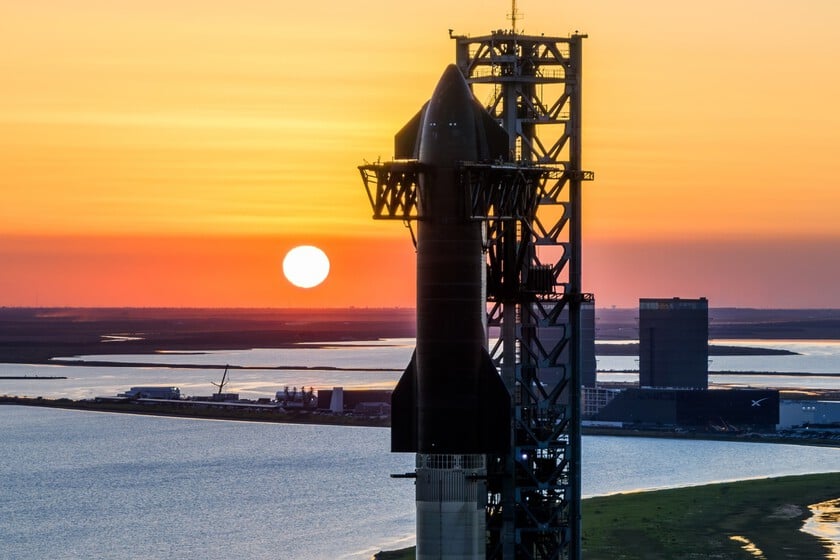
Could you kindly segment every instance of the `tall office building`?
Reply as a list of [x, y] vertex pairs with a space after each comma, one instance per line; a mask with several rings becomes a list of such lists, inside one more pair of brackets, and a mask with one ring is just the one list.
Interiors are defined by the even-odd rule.
[[708, 389], [708, 302], [706, 298], [694, 299], [674, 299], [641, 298], [639, 308], [639, 366], [641, 387], [659, 387]]
[[596, 327], [595, 326], [595, 300], [581, 303], [580, 312], [581, 330], [580, 334], [581, 342], [581, 385], [584, 387], [596, 387], [597, 368], [595, 346]]

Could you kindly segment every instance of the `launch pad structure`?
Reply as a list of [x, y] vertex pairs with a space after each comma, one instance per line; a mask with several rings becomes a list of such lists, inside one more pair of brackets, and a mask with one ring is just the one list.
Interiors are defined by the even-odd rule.
[[[486, 306], [490, 340], [489, 353], [511, 397], [508, 453], [487, 456], [486, 559], [580, 559], [581, 443], [580, 433], [581, 357], [581, 303], [593, 301], [592, 294], [583, 293], [581, 279], [581, 184], [594, 176], [582, 169], [581, 132], [582, 34], [565, 37], [534, 36], [518, 33], [514, 28], [476, 37], [449, 34], [456, 47], [456, 63], [477, 99], [510, 136], [508, 161], [463, 163], [459, 170], [471, 220], [485, 223], [487, 267]], [[376, 219], [392, 219], [407, 222], [416, 245], [413, 223], [418, 219], [418, 178], [423, 169], [414, 161], [396, 161], [359, 166]]]

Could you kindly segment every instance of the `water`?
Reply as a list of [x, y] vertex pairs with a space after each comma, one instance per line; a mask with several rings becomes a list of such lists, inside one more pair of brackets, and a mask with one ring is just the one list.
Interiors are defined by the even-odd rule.
[[[721, 339], [711, 340], [710, 344], [729, 346], [754, 347], [790, 350], [798, 354], [792, 355], [738, 356], [711, 356], [709, 363], [709, 380], [711, 384], [744, 387], [798, 388], [803, 387], [817, 389], [840, 390], [840, 340], [737, 340]], [[638, 382], [638, 358], [633, 356], [597, 356], [598, 382]], [[774, 375], [744, 375], [737, 372], [766, 372]], [[614, 344], [623, 344], [636, 341], [610, 341]], [[783, 375], [806, 373], [810, 375]]]
[[[219, 382], [226, 364], [266, 369], [230, 370], [228, 391], [239, 393], [242, 398], [272, 397], [286, 386], [325, 388], [340, 386], [348, 388], [390, 389], [395, 386], [413, 352], [414, 340], [396, 339], [383, 341], [344, 343], [324, 347], [304, 345], [293, 348], [198, 352], [192, 353], [163, 353], [148, 355], [102, 355], [59, 358], [48, 364], [0, 364], [0, 376], [67, 376], [66, 380], [0, 380], [0, 394], [39, 396], [54, 398], [64, 397], [78, 399], [117, 395], [133, 386], [155, 385], [178, 386], [184, 395], [206, 395], [217, 390], [210, 382]], [[69, 359], [84, 362], [106, 361], [120, 363], [123, 367], [109, 366], [65, 365]], [[167, 366], [185, 364], [204, 367], [172, 368]], [[131, 364], [151, 363], [160, 365], [140, 367]]]
[[[388, 476], [413, 470], [413, 455], [389, 453], [387, 429], [292, 425], [179, 419], [4, 406], [0, 407], [0, 432], [5, 436], [0, 463], [0, 557], [23, 559], [58, 558], [227, 558], [323, 560], [369, 558], [375, 550], [412, 545], [415, 530], [412, 482]], [[840, 471], [840, 449], [744, 443], [585, 436], [583, 450], [583, 491], [585, 496], [780, 475]]]
[[[333, 387], [390, 389], [394, 387], [410, 357], [414, 346], [413, 339], [389, 339], [380, 341], [343, 342], [330, 345], [303, 345], [293, 348], [177, 353], [166, 352], [150, 355], [95, 355], [60, 358], [47, 365], [15, 364], [0, 364], [0, 376], [68, 376], [67, 380], [0, 380], [0, 394], [53, 397], [86, 398], [120, 393], [133, 386], [150, 385], [179, 386], [185, 395], [209, 394], [215, 390], [211, 382], [218, 382], [226, 364], [259, 369], [231, 370], [229, 390], [247, 398], [271, 397], [286, 386], [325, 388]], [[716, 340], [712, 344], [788, 349], [800, 354], [793, 355], [749, 356], [714, 356], [710, 365], [710, 383], [720, 385], [789, 388], [803, 387], [840, 390], [840, 341]], [[638, 369], [637, 359], [631, 356], [598, 356], [598, 381], [638, 382], [638, 373], [627, 372]], [[83, 362], [108, 361], [123, 363], [125, 367], [69, 366], [65, 362], [70, 359]], [[773, 375], [743, 375], [736, 372], [778, 372]], [[188, 368], [167, 366], [185, 364], [203, 367]], [[132, 366], [139, 363], [152, 363], [158, 365], [145, 367]], [[808, 373], [812, 375], [782, 375], [785, 373]], [[714, 371], [735, 372], [723, 374]]]
[[[387, 339], [375, 341], [359, 341], [353, 342], [300, 344], [294, 347], [284, 348], [262, 348], [246, 350], [230, 350], [191, 352], [162, 352], [151, 355], [146, 354], [90, 355], [53, 359], [57, 362], [73, 359], [85, 361], [112, 361], [129, 364], [134, 363], [145, 363], [211, 365], [229, 364], [242, 366], [271, 368], [279, 366], [288, 367], [332, 367], [366, 369], [373, 367], [396, 368], [401, 372], [410, 359], [414, 346], [414, 339]], [[385, 364], [380, 367], [377, 363]]]
[[387, 453], [389, 436], [387, 429], [267, 424], [176, 419], [5, 406], [0, 407], [0, 430], [4, 435], [4, 452], [0, 457], [0, 558], [135, 558], [278, 559], [368, 558], [381, 547], [399, 547], [413, 543], [413, 498], [409, 482], [389, 478], [390, 473], [412, 470], [413, 457]]
[[[166, 418], [0, 406], [0, 429], [5, 447], [0, 457], [0, 558], [222, 558], [367, 559], [377, 550], [413, 545], [414, 533], [413, 489], [410, 481], [390, 478], [389, 474], [413, 471], [413, 456], [390, 453], [387, 429], [270, 424]], [[410, 355], [414, 341], [398, 340], [319, 347], [143, 356], [92, 356], [85, 359], [121, 359], [127, 367], [0, 364], [0, 375], [67, 375], [67, 380], [0, 380], [0, 393], [82, 398], [115, 394], [135, 385], [179, 385], [185, 394], [208, 394], [227, 363], [261, 368], [230, 371], [231, 390], [248, 397], [271, 396], [285, 386], [393, 387]], [[782, 475], [840, 471], [840, 449], [747, 443], [603, 437], [583, 437], [583, 492], [587, 496]], [[750, 356], [748, 370], [809, 371], [808, 367], [838, 371], [840, 343], [747, 341], [743, 344], [799, 348], [804, 356]], [[840, 388], [840, 377], [792, 377], [799, 387], [823, 380]], [[777, 376], [743, 376], [753, 383], [777, 383]], [[219, 369], [165, 367], [174, 363], [215, 366]], [[151, 367], [131, 366], [149, 360], [162, 364]], [[306, 369], [344, 367], [355, 371]], [[260, 369], [279, 366], [290, 370]]]
[[831, 552], [829, 558], [831, 560], [840, 560], [840, 499], [836, 499], [821, 503], [811, 505], [809, 508], [813, 516], [806, 520], [802, 529], [805, 532], [813, 535], [830, 542]]
[[[183, 395], [207, 395], [218, 390], [210, 382], [220, 382], [225, 363], [216, 369], [152, 367], [74, 366], [10, 364], [0, 364], [1, 376], [67, 376], [65, 380], [20, 380], [0, 379], [0, 394], [82, 399], [100, 396], [113, 396], [135, 386], [179, 386]], [[273, 397], [286, 386], [325, 388], [340, 386], [347, 388], [375, 388], [390, 389], [394, 387], [402, 372], [362, 371], [308, 370], [302, 368], [287, 370], [253, 369], [245, 370], [232, 369], [228, 373], [229, 384], [226, 391], [239, 393], [242, 398], [254, 399], [262, 397]]]
[[[708, 341], [713, 345], [768, 348], [786, 350], [798, 353], [793, 355], [710, 356], [709, 372], [763, 372], [833, 374], [840, 376], [840, 340], [776, 340], [719, 339]], [[638, 370], [638, 356], [597, 356], [597, 366], [599, 371], [631, 371]], [[637, 341], [610, 341], [614, 344], [624, 344]]]
[[[777, 374], [769, 375], [709, 374], [709, 381], [711, 385], [735, 387], [793, 389], [806, 387], [811, 389], [834, 390], [840, 390], [840, 375], [829, 376], [825, 375], [810, 375], [806, 376]], [[598, 372], [597, 380], [601, 382], [639, 383], [639, 373], [621, 372]]]

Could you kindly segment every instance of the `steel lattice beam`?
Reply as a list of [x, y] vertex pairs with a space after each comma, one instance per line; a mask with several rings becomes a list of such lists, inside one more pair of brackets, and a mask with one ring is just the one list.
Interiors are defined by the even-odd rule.
[[490, 558], [580, 559], [580, 434], [579, 426], [580, 364], [580, 303], [592, 297], [582, 293], [580, 273], [580, 181], [593, 179], [591, 172], [582, 171], [580, 114], [582, 34], [565, 38], [523, 35], [500, 31], [481, 37], [455, 36], [457, 63], [475, 91], [489, 89], [486, 106], [511, 136], [511, 152], [524, 164], [550, 165], [556, 171], [526, 185], [533, 193], [518, 193], [514, 196], [536, 201], [515, 220], [495, 220], [488, 229], [488, 324], [501, 333], [491, 352], [513, 397], [511, 428], [512, 453], [489, 461], [496, 469], [488, 482], [488, 525], [491, 535], [487, 553]]

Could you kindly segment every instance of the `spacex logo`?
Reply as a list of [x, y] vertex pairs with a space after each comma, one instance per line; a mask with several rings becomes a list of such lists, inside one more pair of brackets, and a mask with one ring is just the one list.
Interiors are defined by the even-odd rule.
[[755, 400], [751, 400], [751, 407], [760, 407], [762, 402], [768, 399], [766, 398], [761, 398], [763, 399]]

